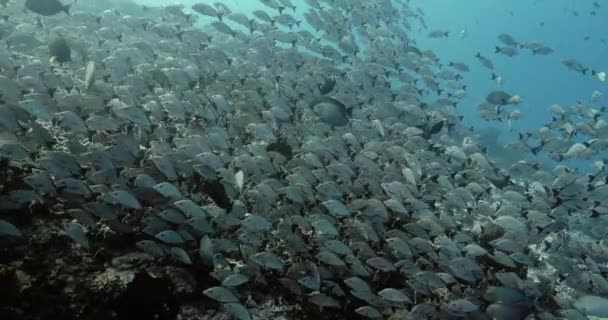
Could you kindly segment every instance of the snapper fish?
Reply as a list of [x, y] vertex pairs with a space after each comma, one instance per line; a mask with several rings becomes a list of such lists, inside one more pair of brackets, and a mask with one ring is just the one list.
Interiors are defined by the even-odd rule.
[[41, 15], [48, 16], [52, 16], [62, 12], [67, 13], [65, 14], [70, 15], [69, 10], [72, 4], [68, 4], [66, 5], [62, 4], [59, 0], [26, 0], [25, 7], [31, 11]]
[[49, 53], [52, 59], [60, 63], [69, 62], [71, 61], [71, 49], [67, 41], [63, 37], [59, 36], [51, 40], [48, 45]]
[[488, 69], [492, 70], [494, 69], [494, 65], [492, 61], [488, 58], [482, 55], [478, 52], [475, 56], [480, 62], [482, 65]]
[[514, 37], [508, 34], [504, 34], [504, 33], [497, 36], [498, 40], [506, 46], [510, 46], [517, 47], [520, 45], [514, 38]]
[[497, 105], [505, 105], [510, 104], [510, 100], [513, 96], [501, 90], [495, 90], [491, 92], [486, 96], [486, 101], [492, 104]]
[[85, 90], [87, 91], [93, 86], [95, 79], [95, 73], [96, 69], [95, 64], [93, 61], [89, 61], [87, 64], [85, 71], [85, 80], [84, 82], [85, 86]]
[[500, 88], [504, 84], [504, 80], [502, 76], [492, 73], [491, 76], [492, 80], [496, 82], [497, 86]]
[[345, 126], [349, 121], [349, 111], [343, 103], [333, 98], [329, 97], [322, 97], [313, 101], [309, 106], [319, 115], [322, 120], [332, 126], [336, 127]]
[[604, 82], [606, 79], [606, 72], [602, 71], [600, 71], [592, 70], [592, 76], [594, 77], [601, 82]]
[[564, 66], [565, 66], [569, 69], [580, 73], [584, 75], [586, 75], [588, 68], [583, 66], [583, 65], [576, 60], [571, 58], [569, 58], [561, 61]]
[[438, 38], [443, 38], [443, 37], [447, 38], [449, 36], [449, 32], [448, 31], [440, 30], [433, 30], [428, 33], [428, 37], [437, 39]]

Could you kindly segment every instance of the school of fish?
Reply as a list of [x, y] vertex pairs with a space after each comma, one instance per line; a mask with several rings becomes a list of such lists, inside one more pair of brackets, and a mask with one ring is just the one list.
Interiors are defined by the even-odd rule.
[[[0, 42], [0, 284], [12, 273], [21, 293], [39, 289], [62, 272], [36, 273], [34, 258], [61, 252], [49, 265], [80, 274], [101, 287], [119, 279], [135, 282], [129, 274], [145, 272], [151, 280], [166, 270], [181, 296], [172, 300], [175, 310], [155, 301], [128, 319], [188, 319], [183, 308], [212, 309], [227, 317], [242, 320], [279, 318], [261, 312], [261, 305], [286, 306], [282, 319], [608, 319], [608, 170], [597, 156], [608, 148], [608, 125], [599, 92], [573, 106], [548, 105], [554, 119], [534, 132], [524, 132], [506, 147], [527, 156], [547, 155], [558, 164], [552, 169], [523, 157], [505, 165], [493, 151], [491, 133], [485, 137], [465, 126], [458, 105], [468, 92], [462, 79], [471, 67], [459, 61], [445, 61], [431, 50], [419, 48], [409, 31], [422, 25], [431, 39], [455, 37], [456, 31], [427, 28], [424, 13], [405, 0], [258, 0], [266, 9], [247, 13], [221, 2], [151, 7], [125, 1], [10, 0], [1, 2]], [[550, 55], [554, 49], [538, 41], [521, 42], [506, 33], [498, 34], [495, 52], [470, 52], [498, 85], [477, 107], [480, 118], [510, 126], [522, 117], [522, 96], [504, 91], [491, 56]], [[22, 319], [44, 319], [43, 314], [13, 302], [0, 301], [0, 312]], [[564, 67], [604, 82], [606, 74], [571, 59], [564, 59]], [[75, 304], [62, 306], [62, 319], [90, 318], [85, 309]], [[561, 163], [570, 159], [593, 161], [596, 172], [582, 173]], [[64, 289], [67, 295], [75, 288], [68, 277]], [[148, 299], [162, 299], [151, 290]]]

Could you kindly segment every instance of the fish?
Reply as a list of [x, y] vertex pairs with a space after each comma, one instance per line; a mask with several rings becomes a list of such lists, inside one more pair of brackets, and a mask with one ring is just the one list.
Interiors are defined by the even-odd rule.
[[432, 31], [428, 33], [428, 37], [431, 38], [441, 38], [445, 37], [446, 39], [449, 35], [449, 33], [448, 31], [438, 30], [432, 30]]
[[477, 53], [475, 56], [480, 62], [483, 66], [490, 70], [492, 70], [494, 69], [494, 65], [492, 61], [488, 58], [486, 57], [481, 55], [481, 53], [477, 52]]
[[262, 4], [269, 8], [278, 10], [279, 14], [283, 14], [282, 13], [285, 8], [284, 6], [278, 3], [277, 4], [277, 0], [259, 0]]
[[201, 3], [196, 3], [191, 6], [191, 9], [200, 14], [205, 16], [214, 17], [218, 18], [219, 21], [223, 21], [223, 15], [210, 5], [200, 2]]
[[553, 53], [553, 49], [545, 46], [543, 47], [541, 47], [533, 49], [533, 54], [538, 55], [547, 55]]
[[327, 78], [323, 83], [323, 84], [318, 85], [319, 90], [321, 95], [325, 95], [330, 93], [335, 87], [336, 84], [336, 80], [332, 78]]
[[25, 5], [26, 8], [35, 13], [45, 16], [52, 16], [63, 12], [68, 15], [70, 15], [69, 10], [72, 4], [68, 4], [64, 5], [61, 1], [57, 0], [26, 0]]
[[499, 34], [498, 37], [499, 41], [503, 43], [506, 46], [517, 47], [520, 45], [514, 38], [514, 37], [508, 34], [502, 33], [503, 34]]
[[71, 49], [66, 39], [61, 36], [57, 36], [52, 38], [48, 45], [49, 53], [52, 59], [60, 63], [70, 62], [72, 61], [71, 56]]
[[217, 30], [222, 33], [230, 35], [233, 37], [237, 36], [236, 35], [236, 32], [230, 27], [226, 24], [220, 21], [216, 21], [211, 23], [211, 25]]
[[85, 87], [85, 91], [86, 91], [90, 90], [93, 85], [95, 81], [95, 75], [96, 67], [94, 62], [93, 61], [89, 61], [85, 69], [85, 82], [84, 80]]
[[292, 2], [291, 0], [278, 0], [282, 5], [283, 7], [292, 9], [292, 10], [295, 14], [296, 10], [296, 7]]
[[601, 82], [604, 82], [606, 79], [606, 72], [602, 71], [600, 71], [592, 70], [591, 75]]
[[469, 72], [470, 70], [470, 68], [465, 63], [459, 62], [449, 62], [448, 65], [449, 66], [459, 71], [464, 72]]
[[574, 144], [568, 148], [568, 149], [565, 153], [561, 154], [560, 155], [560, 160], [562, 159], [579, 158], [588, 158], [591, 154], [590, 144], [586, 142], [580, 142]]
[[495, 53], [499, 53], [509, 57], [511, 57], [515, 56], [519, 54], [519, 50], [514, 46], [506, 46], [500, 47], [496, 46], [494, 51]]
[[587, 75], [586, 74], [589, 69], [590, 68], [585, 67], [580, 63], [576, 60], [572, 58], [562, 59], [561, 63], [569, 69], [580, 73], [583, 75]]
[[316, 99], [312, 101], [309, 105], [310, 108], [314, 110], [320, 116], [322, 120], [334, 127], [339, 127], [347, 125], [349, 121], [349, 111], [344, 104], [336, 99], [329, 97], [325, 96]]
[[553, 49], [539, 42], [528, 42], [524, 44], [521, 47], [531, 50], [533, 55], [547, 55], [553, 53]]
[[491, 92], [486, 96], [486, 101], [489, 103], [496, 105], [505, 105], [510, 103], [510, 100], [513, 96], [504, 91], [500, 90], [495, 90]]
[[[25, 1], [10, 1], [0, 34], [8, 45], [0, 50], [0, 164], [7, 170], [0, 170], [0, 242], [12, 245], [8, 267], [32, 264], [25, 257], [54, 261], [60, 256], [71, 257], [70, 274], [90, 273], [90, 277], [71, 277], [73, 288], [89, 288], [91, 279], [107, 279], [107, 270], [91, 264], [111, 262], [112, 270], [137, 272], [131, 284], [110, 286], [122, 297], [142, 281], [163, 288], [177, 279], [218, 303], [217, 317], [251, 319], [250, 306], [265, 304], [269, 287], [287, 311], [296, 305], [299, 318], [324, 317], [342, 319], [345, 314], [377, 319], [384, 317], [525, 319], [530, 317], [576, 319], [602, 314], [606, 223], [608, 216], [608, 158], [608, 120], [599, 85], [572, 102], [556, 100], [548, 109], [537, 105], [544, 85], [511, 78], [508, 90], [502, 88], [503, 77], [523, 74], [521, 66], [536, 72], [536, 62], [554, 50], [541, 41], [518, 41], [507, 32], [497, 36], [501, 54], [526, 56], [493, 63], [492, 52], [454, 38], [415, 1], [311, 0], [260, 0], [253, 9], [233, 1], [193, 1], [189, 4], [146, 6], [128, 0], [81, 1], [70, 18], [32, 16], [31, 10], [11, 10]], [[39, 263], [27, 276], [42, 288], [63, 280], [54, 263]], [[76, 314], [91, 305], [76, 305], [59, 296], [55, 304], [27, 311], [37, 319], [51, 313]], [[25, 290], [18, 301], [7, 300], [9, 311], [38, 303]], [[151, 301], [145, 314], [166, 314], [163, 302]], [[600, 65], [586, 71], [587, 82], [604, 79]], [[418, 48], [429, 37], [441, 42], [441, 50]], [[565, 64], [577, 73], [588, 67], [575, 60]], [[51, 43], [61, 43], [63, 34], [63, 53], [51, 53]], [[465, 27], [485, 28], [487, 21], [480, 18]], [[466, 110], [472, 99], [478, 99], [476, 116]], [[146, 265], [162, 265], [162, 271], [148, 275]], [[559, 99], [579, 91], [571, 90], [548, 98]], [[47, 63], [46, 42], [53, 60], [64, 63]], [[62, 225], [69, 238], [55, 237]], [[596, 10], [590, 2], [576, 10]], [[86, 257], [100, 251], [103, 261]], [[544, 276], [524, 280], [530, 272]], [[547, 56], [548, 69], [556, 61]], [[589, 33], [599, 44], [601, 36]], [[194, 313], [206, 308], [194, 305]]]
[[504, 78], [500, 75], [498, 75], [494, 73], [491, 74], [491, 79], [496, 82], [496, 83], [498, 87], [502, 87], [504, 83]]
[[463, 38], [467, 37], [468, 33], [467, 29], [462, 29], [460, 32], [460, 39], [465, 39]]

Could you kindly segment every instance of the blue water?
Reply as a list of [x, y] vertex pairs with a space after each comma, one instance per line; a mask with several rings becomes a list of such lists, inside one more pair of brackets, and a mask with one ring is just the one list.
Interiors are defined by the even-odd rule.
[[[449, 39], [429, 39], [426, 31], [419, 31], [416, 37], [419, 46], [433, 49], [445, 64], [449, 61], [463, 61], [473, 68], [463, 81], [468, 85], [468, 95], [458, 106], [467, 123], [476, 127], [489, 126], [503, 127], [505, 141], [515, 139], [517, 132], [534, 132], [552, 119], [548, 109], [551, 104], [559, 104], [564, 107], [573, 105], [578, 101], [589, 103], [594, 89], [606, 94], [606, 85], [590, 75], [584, 76], [566, 68], [560, 61], [566, 58], [574, 58], [584, 65], [599, 71], [608, 70], [608, 44], [608, 20], [604, 19], [608, 5], [599, 9], [596, 16], [590, 16], [593, 1], [551, 0], [524, 1], [474, 0], [464, 1], [452, 0], [418, 0], [410, 3], [423, 9], [430, 29], [445, 29], [451, 32]], [[518, 107], [524, 117], [513, 125], [515, 132], [510, 134], [505, 124], [485, 122], [478, 117], [476, 107], [484, 98], [487, 93], [498, 86], [491, 80], [490, 71], [482, 67], [474, 56], [477, 51], [491, 58], [495, 66], [495, 73], [501, 75], [505, 81], [503, 88], [507, 92], [520, 95], [525, 101]], [[551, 55], [532, 55], [528, 50], [521, 50], [519, 55], [511, 58], [494, 53], [495, 45], [501, 45], [496, 36], [502, 33], [511, 34], [518, 42], [539, 41], [555, 50]], [[589, 161], [569, 161], [571, 165], [588, 169]], [[467, 30], [467, 36], [461, 40], [458, 33], [463, 29]], [[601, 98], [595, 105], [604, 105], [605, 99]], [[574, 16], [574, 11], [579, 11], [579, 16]]]

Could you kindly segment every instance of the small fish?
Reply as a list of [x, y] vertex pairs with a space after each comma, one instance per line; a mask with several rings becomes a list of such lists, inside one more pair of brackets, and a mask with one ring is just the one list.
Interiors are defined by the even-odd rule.
[[385, 136], [385, 131], [383, 126], [380, 120], [376, 119], [372, 120], [372, 122], [373, 126], [384, 139]]
[[430, 32], [429, 31], [428, 37], [431, 38], [440, 38], [445, 37], [446, 39], [449, 35], [449, 32], [447, 31], [438, 30], [434, 30]]
[[218, 31], [222, 33], [230, 35], [233, 37], [237, 36], [236, 35], [236, 33], [234, 30], [224, 23], [219, 21], [216, 21], [211, 23], [211, 25]]
[[571, 58], [566, 59], [562, 60], [562, 64], [566, 66], [568, 68], [574, 71], [579, 72], [584, 75], [586, 75], [587, 70], [589, 69], [585, 67], [576, 60]]
[[513, 46], [506, 46], [502, 47], [496, 46], [495, 49], [495, 53], [500, 53], [509, 57], [512, 57], [519, 54], [517, 47]]
[[539, 47], [541, 48], [533, 49], [533, 54], [536, 55], [547, 55], [553, 52], [553, 49], [552, 49], [548, 47]]
[[517, 109], [515, 109], [509, 114], [508, 121], [508, 128], [511, 132], [513, 130], [512, 123], [514, 121], [516, 121], [520, 119], [521, 117], [521, 111]]
[[324, 95], [330, 93], [334, 88], [336, 84], [336, 83], [335, 79], [331, 78], [327, 78], [322, 85], [318, 85], [319, 89], [321, 95]]
[[301, 22], [302, 21], [297, 20], [290, 15], [288, 14], [281, 14], [279, 15], [274, 17], [274, 20], [280, 24], [288, 27], [291, 29], [295, 25], [299, 27]]
[[486, 98], [486, 101], [492, 104], [497, 105], [505, 105], [510, 103], [510, 100], [513, 96], [501, 90], [495, 90], [488, 94]]
[[482, 65], [488, 69], [493, 70], [494, 68], [493, 62], [488, 58], [484, 56], [480, 55], [482, 54], [478, 52], [475, 56], [480, 62]]
[[523, 45], [524, 48], [531, 50], [533, 55], [547, 55], [552, 53], [553, 49], [539, 42], [528, 42]]
[[256, 10], [252, 12], [255, 17], [262, 21], [270, 23], [272, 25], [274, 25], [275, 21], [276, 20], [272, 19], [268, 13], [262, 10]]
[[282, 12], [285, 8], [285, 7], [277, 3], [276, 0], [260, 0], [260, 2], [264, 5], [269, 8], [278, 10], [280, 15]]
[[514, 95], [509, 98], [508, 100], [508, 104], [517, 105], [521, 104], [523, 100], [520, 95]]
[[491, 74], [492, 80], [496, 82], [498, 87], [502, 87], [504, 82], [504, 80], [502, 76], [493, 73]]
[[593, 76], [601, 82], [604, 82], [606, 79], [606, 73], [602, 71], [603, 72], [597, 72], [599, 71], [592, 70], [592, 76]]
[[503, 44], [507, 46], [511, 46], [515, 47], [519, 46], [519, 44], [511, 35], [507, 34], [500, 34], [498, 37], [499, 41], [503, 43]]
[[96, 67], [95, 69], [95, 64], [92, 60], [87, 63], [85, 74], [85, 90], [87, 90], [87, 91], [91, 88], [94, 83], [95, 77], [95, 73]]
[[51, 40], [48, 45], [49, 51], [51, 58], [60, 63], [69, 62], [71, 61], [71, 50], [69, 45], [67, 41], [63, 37], [59, 36]]
[[244, 172], [241, 170], [235, 174], [235, 181], [237, 186], [239, 190], [239, 192], [242, 191], [244, 184]]
[[294, 13], [296, 10], [296, 6], [290, 1], [292, 0], [279, 0], [280, 3], [286, 8], [290, 8]]
[[191, 9], [200, 14], [203, 15], [211, 17], [217, 17], [221, 22], [223, 19], [221, 13], [220, 13], [210, 5], [203, 3], [195, 3], [195, 4], [191, 6]]
[[468, 33], [467, 29], [462, 29], [460, 33], [460, 39], [463, 39], [467, 37]]
[[45, 16], [50, 16], [55, 15], [61, 12], [63, 12], [70, 16], [69, 11], [71, 4], [64, 5], [58, 0], [26, 0], [25, 7], [31, 11]]
[[327, 97], [322, 97], [313, 101], [309, 106], [320, 116], [322, 120], [334, 127], [339, 127], [347, 125], [349, 122], [349, 111], [344, 104], [337, 100], [333, 98]]
[[581, 143], [576, 143], [571, 146], [570, 147], [565, 153], [559, 155], [560, 160], [573, 158], [582, 159], [588, 159], [591, 154], [591, 149], [589, 148], [590, 144], [586, 142], [579, 142]]
[[459, 62], [449, 62], [448, 65], [449, 66], [459, 71], [464, 72], [469, 72], [470, 70], [470, 68], [465, 63]]

